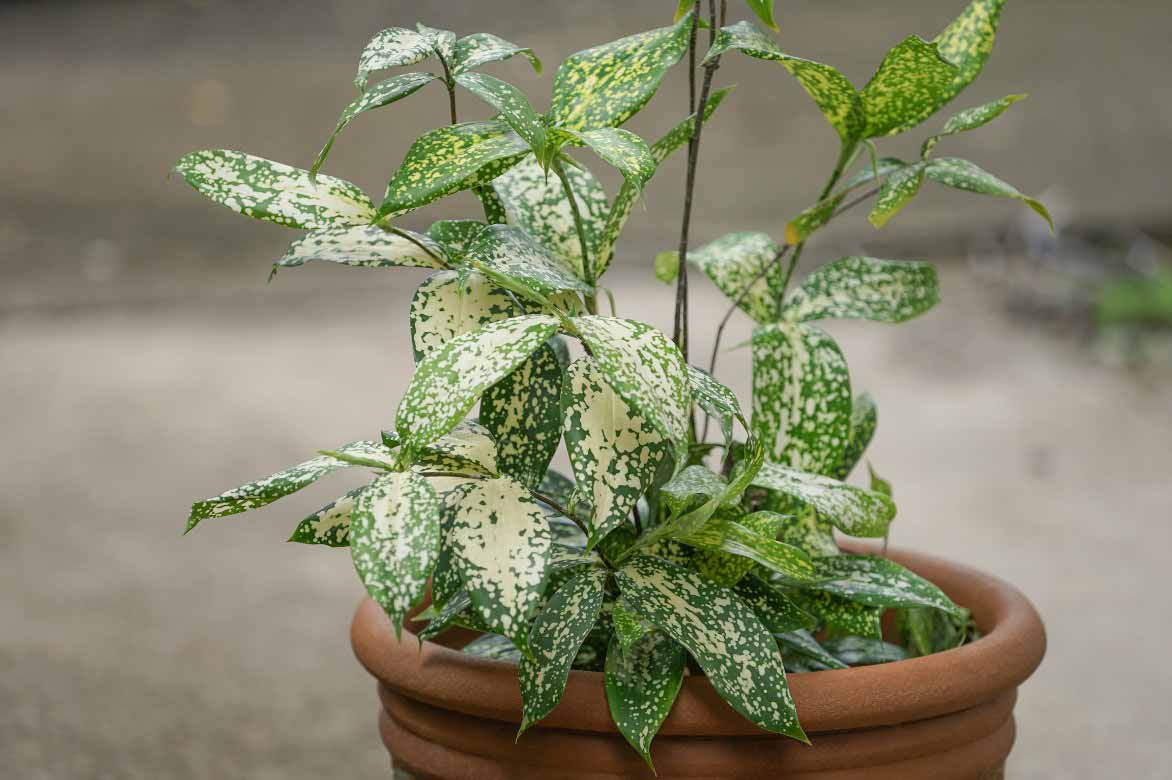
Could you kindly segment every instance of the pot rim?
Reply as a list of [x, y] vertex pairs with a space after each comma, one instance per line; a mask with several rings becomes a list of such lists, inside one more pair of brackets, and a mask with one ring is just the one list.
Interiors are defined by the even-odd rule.
[[[973, 568], [921, 553], [891, 548], [887, 556], [934, 582], [958, 603], [971, 609], [983, 637], [968, 645], [927, 656], [873, 666], [786, 675], [806, 734], [894, 725], [958, 712], [988, 701], [1022, 683], [1038, 667], [1046, 648], [1045, 630], [1036, 609], [1020, 591], [1002, 580]], [[351, 641], [358, 660], [376, 678], [392, 690], [419, 702], [474, 716], [512, 723], [521, 721], [521, 704], [515, 664], [474, 656], [432, 641], [419, 642], [409, 622], [404, 626], [402, 640], [396, 641], [390, 620], [376, 602], [366, 597], [357, 608], [351, 628]], [[731, 709], [703, 676], [687, 676], [673, 708], [659, 731], [660, 735], [759, 736], [766, 733]], [[617, 734], [603, 692], [603, 673], [571, 670], [561, 702], [538, 726]], [[867, 552], [866, 548], [852, 547], [851, 552]]]

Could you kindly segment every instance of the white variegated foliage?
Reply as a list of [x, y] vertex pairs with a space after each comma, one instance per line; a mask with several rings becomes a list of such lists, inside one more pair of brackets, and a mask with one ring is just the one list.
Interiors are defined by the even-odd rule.
[[474, 331], [488, 323], [521, 314], [512, 297], [488, 281], [482, 274], [475, 272], [441, 271], [430, 276], [417, 288], [410, 306], [410, 324], [412, 344], [416, 362], [458, 336]]
[[485, 64], [509, 59], [519, 54], [524, 55], [539, 74], [542, 69], [541, 62], [531, 48], [518, 46], [489, 33], [477, 33], [456, 40], [451, 68], [454, 76]]
[[851, 255], [825, 265], [807, 277], [787, 301], [783, 314], [786, 319], [796, 322], [840, 318], [858, 318], [890, 323], [899, 323], [916, 317], [932, 308], [940, 300], [936, 269], [932, 264], [924, 262], [886, 260]]
[[435, 51], [431, 36], [423, 32], [405, 28], [393, 27], [382, 30], [373, 37], [360, 54], [358, 70], [354, 82], [359, 90], [365, 91], [368, 75], [373, 71], [415, 64], [433, 55]]
[[764, 463], [752, 480], [753, 485], [776, 491], [814, 510], [821, 519], [849, 535], [863, 537], [881, 537], [885, 534], [890, 523], [895, 518], [896, 508], [890, 498], [880, 493], [866, 490], [829, 478], [770, 463]]
[[346, 547], [350, 545], [349, 536], [351, 520], [357, 497], [364, 488], [357, 488], [336, 499], [307, 517], [299, 523], [289, 541], [307, 544], [318, 544], [334, 547]]
[[520, 228], [503, 225], [491, 225], [479, 233], [468, 250], [468, 255], [478, 268], [498, 274], [528, 290], [543, 295], [565, 292], [590, 292], [590, 286], [576, 276], [573, 269], [530, 235]]
[[542, 480], [561, 440], [561, 394], [567, 356], [564, 345], [555, 339], [540, 347], [511, 373], [485, 392], [481, 400], [479, 419], [498, 443], [497, 453], [501, 471], [529, 487], [534, 487]]
[[739, 232], [725, 235], [703, 246], [688, 252], [687, 260], [702, 270], [725, 295], [737, 302], [739, 307], [759, 324], [776, 320], [777, 303], [781, 295], [781, 286], [784, 269], [776, 261], [779, 248], [767, 234], [756, 232]]
[[376, 224], [326, 228], [313, 231], [292, 243], [281, 260], [274, 264], [274, 271], [280, 267], [297, 267], [311, 261], [320, 261], [360, 267], [415, 267], [439, 269], [446, 267], [446, 252], [441, 245], [424, 235], [405, 230], [391, 231]]

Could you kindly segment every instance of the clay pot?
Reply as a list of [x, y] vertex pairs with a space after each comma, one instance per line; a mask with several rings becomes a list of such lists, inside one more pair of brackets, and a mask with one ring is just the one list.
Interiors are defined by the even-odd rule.
[[[789, 675], [789, 684], [811, 746], [761, 731], [728, 707], [703, 676], [686, 677], [678, 700], [651, 747], [658, 777], [715, 780], [792, 777], [804, 780], [988, 780], [1000, 777], [1015, 736], [1013, 713], [1017, 687], [1036, 669], [1045, 651], [1044, 627], [1031, 603], [1011, 585], [973, 569], [918, 554], [892, 550], [890, 557], [936, 583], [960, 604], [970, 608], [984, 637], [972, 644], [935, 655], [876, 666]], [[521, 713], [515, 666], [458, 652], [473, 634], [453, 631], [420, 648], [409, 621], [398, 643], [387, 616], [369, 599], [358, 607], [350, 636], [358, 659], [377, 680], [382, 706], [379, 729], [400, 777], [452, 780], [608, 780], [654, 776], [612, 726], [600, 673], [572, 671], [562, 701], [549, 716], [514, 743]]]

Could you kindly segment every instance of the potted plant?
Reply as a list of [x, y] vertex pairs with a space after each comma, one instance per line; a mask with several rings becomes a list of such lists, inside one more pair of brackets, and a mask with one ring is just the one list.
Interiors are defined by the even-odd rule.
[[[408, 319], [416, 366], [390, 429], [374, 440], [352, 442], [193, 506], [187, 526], [269, 504], [340, 468], [368, 468], [374, 478], [300, 521], [292, 541], [347, 548], [370, 597], [356, 613], [351, 637], [359, 659], [380, 682], [382, 734], [403, 776], [457, 778], [645, 776], [655, 769], [667, 777], [985, 778], [999, 776], [1012, 742], [1014, 690], [1040, 662], [1045, 640], [1038, 616], [1020, 593], [984, 573], [886, 547], [896, 510], [890, 486], [869, 467], [869, 488], [847, 484], [877, 428], [875, 400], [853, 391], [843, 353], [817, 322], [842, 317], [897, 324], [925, 312], [938, 301], [936, 272], [928, 263], [845, 256], [794, 280], [806, 244], [821, 227], [864, 202], [881, 228], [929, 182], [1022, 201], [1048, 220], [1044, 206], [969, 161], [935, 155], [937, 143], [990, 122], [1022, 96], [1015, 95], [958, 112], [926, 139], [915, 161], [879, 156], [877, 142], [921, 125], [977, 77], [992, 48], [1003, 1], [975, 0], [931, 42], [912, 35], [892, 48], [861, 91], [833, 67], [788, 54], [755, 22], [727, 23], [727, 2], [684, 0], [673, 24], [576, 53], [556, 68], [549, 114], [539, 115], [517, 88], [478, 69], [519, 54], [541, 68], [533, 51], [484, 32], [460, 38], [447, 30], [391, 28], [377, 34], [360, 56], [355, 98], [308, 171], [224, 149], [189, 153], [176, 168], [198, 191], [239, 213], [303, 230], [272, 271], [316, 261], [371, 268], [410, 266], [433, 270], [415, 292]], [[828, 180], [810, 207], [787, 222], [780, 241], [762, 232], [737, 232], [691, 249], [690, 225], [703, 127], [731, 90], [713, 88], [722, 57], [748, 55], [795, 77], [842, 141]], [[656, 257], [655, 273], [676, 287], [676, 319], [671, 336], [598, 303], [616, 241], [642, 189], [666, 157], [687, 148], [679, 250]], [[378, 206], [350, 182], [318, 173], [337, 137], [358, 115], [404, 99], [434, 82], [450, 97], [450, 122], [416, 139]], [[704, 272], [730, 299], [716, 336], [737, 309], [754, 320], [751, 416], [716, 375], [716, 348], [703, 369], [689, 356], [688, 267]], [[690, 102], [678, 125], [651, 145], [620, 126], [651, 101], [667, 69], [689, 62]], [[423, 234], [399, 226], [399, 217], [464, 189], [480, 197], [485, 218], [436, 222]], [[569, 149], [587, 148], [624, 178], [613, 199]], [[489, 121], [459, 122], [456, 97], [465, 91], [497, 112]], [[762, 25], [775, 28], [771, 0], [747, 0]], [[369, 86], [370, 72], [411, 65], [420, 67]], [[571, 474], [549, 469], [564, 446]], [[880, 547], [841, 542], [843, 536], [883, 541]]]

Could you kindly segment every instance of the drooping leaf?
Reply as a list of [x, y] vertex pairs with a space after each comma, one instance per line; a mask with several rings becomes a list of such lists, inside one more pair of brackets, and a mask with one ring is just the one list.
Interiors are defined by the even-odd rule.
[[821, 329], [808, 325], [783, 322], [755, 329], [752, 340], [753, 366], [753, 399], [752, 426], [754, 433], [768, 449], [771, 460], [805, 471], [821, 474], [830, 474], [839, 464], [849, 436], [851, 405], [850, 379], [845, 360], [833, 339]]
[[455, 77], [456, 83], [468, 90], [491, 106], [509, 125], [522, 138], [529, 144], [530, 149], [548, 164], [545, 126], [523, 93], [516, 87], [500, 79], [481, 73], [468, 72]]
[[411, 472], [393, 472], [379, 477], [357, 496], [351, 523], [351, 553], [355, 567], [370, 596], [382, 606], [399, 632], [404, 614], [424, 596], [428, 578], [439, 554], [440, 543], [439, 500], [426, 480]]
[[441, 271], [431, 275], [417, 288], [410, 305], [410, 320], [412, 344], [416, 362], [456, 337], [476, 330], [487, 323], [521, 314], [512, 298], [477, 272]]
[[414, 64], [419, 62], [434, 54], [434, 49], [430, 37], [417, 31], [404, 28], [392, 27], [381, 31], [374, 36], [366, 46], [360, 56], [358, 69], [354, 82], [359, 91], [365, 91], [369, 73], [379, 70]]
[[796, 582], [809, 580], [815, 575], [814, 565], [808, 555], [800, 549], [756, 532], [733, 520], [717, 520], [679, 540], [684, 543], [703, 549], [712, 550], [743, 557]]
[[745, 419], [736, 395], [728, 388], [705, 371], [694, 366], [688, 366], [688, 377], [693, 399], [706, 413], [717, 420], [724, 436], [726, 448], [732, 443], [734, 421], [739, 421], [746, 431], [749, 430], [749, 422]]
[[803, 610], [815, 616], [823, 623], [835, 630], [846, 634], [878, 639], [882, 637], [880, 619], [884, 608], [864, 604], [829, 591], [812, 589], [791, 590], [788, 594]]
[[510, 280], [525, 289], [544, 295], [565, 291], [590, 292], [590, 286], [576, 276], [574, 272], [548, 249], [519, 227], [505, 225], [490, 225], [479, 233], [468, 251], [468, 256], [482, 270], [493, 272]]
[[800, 629], [791, 632], [777, 633], [776, 638], [778, 643], [782, 648], [787, 660], [787, 669], [790, 665], [789, 661], [790, 655], [798, 655], [802, 660], [813, 661], [816, 669], [845, 669], [847, 665], [826, 651], [808, 630]]
[[1053, 221], [1046, 207], [1040, 202], [1023, 194], [1014, 187], [969, 161], [958, 158], [937, 158], [929, 160], [926, 164], [926, 176], [933, 181], [957, 189], [978, 194], [1014, 199], [1022, 202], [1046, 220], [1053, 232]]
[[456, 42], [453, 60], [450, 64], [453, 75], [458, 75], [491, 62], [507, 60], [519, 54], [524, 55], [537, 73], [541, 74], [542, 64], [531, 48], [518, 46], [489, 33], [478, 33], [461, 38]]
[[390, 181], [378, 215], [393, 217], [406, 213], [452, 193], [486, 184], [518, 162], [530, 151], [527, 143], [501, 119], [469, 122], [444, 127], [425, 133], [413, 143], [400, 167]]
[[952, 87], [958, 71], [939, 51], [935, 42], [927, 42], [914, 35], [908, 37], [889, 51], [873, 77], [860, 93], [866, 118], [865, 138], [871, 138], [896, 134], [917, 125], [939, 110], [954, 94]]
[[602, 567], [584, 567], [575, 571], [557, 591], [533, 621], [529, 637], [529, 648], [533, 657], [520, 660], [519, 673], [523, 716], [519, 734], [550, 713], [561, 698], [572, 665], [583, 643], [594, 626], [602, 606], [607, 572]]
[[878, 421], [877, 406], [872, 396], [866, 391], [855, 397], [852, 407], [850, 436], [839, 467], [831, 476], [840, 480], [845, 480], [857, 465], [874, 436]]
[[522, 654], [507, 637], [495, 634], [485, 634], [473, 640], [462, 648], [461, 652], [480, 657], [509, 663], [518, 664], [522, 658]]
[[455, 489], [447, 503], [451, 510], [452, 523], [450, 537], [454, 566], [463, 581], [477, 612], [492, 631], [507, 636], [524, 652], [527, 647], [529, 621], [543, 594], [546, 567], [550, 559], [552, 538], [545, 516], [532, 500], [524, 486], [508, 477], [471, 481]]
[[781, 656], [772, 637], [751, 608], [728, 589], [710, 582], [686, 568], [650, 556], [633, 556], [615, 575], [624, 596], [635, 611], [688, 649], [704, 670], [713, 686], [732, 707], [761, 728], [806, 741], [786, 681]]
[[1027, 97], [1027, 94], [1012, 94], [1000, 99], [961, 111], [949, 118], [940, 133], [931, 136], [923, 142], [921, 149], [921, 157], [926, 158], [941, 139], [948, 136], [973, 130], [985, 125], [1002, 114], [1013, 104]]
[[398, 407], [395, 426], [404, 450], [413, 451], [429, 443], [450, 430], [465, 417], [484, 391], [512, 372], [556, 332], [559, 321], [546, 315], [526, 315], [488, 324], [475, 331], [459, 336], [423, 357]]
[[591, 535], [588, 546], [592, 547], [629, 518], [638, 500], [650, 486], [659, 464], [668, 453], [668, 445], [659, 431], [645, 418], [637, 413], [615, 390], [594, 358], [584, 357], [573, 362], [567, 371], [562, 400], [565, 440], [576, 483], [591, 501], [593, 511], [590, 520]]
[[830, 523], [846, 534], [861, 537], [882, 537], [895, 514], [895, 506], [888, 496], [858, 488], [836, 480], [771, 463], [765, 463], [757, 472], [751, 484], [777, 491], [813, 509], [822, 521]]
[[316, 544], [334, 547], [350, 547], [350, 524], [357, 496], [365, 488], [357, 488], [336, 499], [301, 521], [288, 541], [306, 544]]
[[318, 229], [293, 242], [282, 258], [274, 264], [274, 272], [281, 267], [297, 267], [311, 261], [331, 262], [343, 265], [372, 268], [379, 267], [401, 267], [444, 268], [446, 254], [443, 248], [427, 237], [410, 231], [391, 232], [378, 225], [361, 225]]
[[415, 29], [428, 40], [435, 54], [445, 62], [451, 63], [454, 58], [456, 39], [456, 34], [448, 30], [432, 28], [417, 22]]
[[[472, 601], [467, 591], [460, 590], [437, 609], [434, 603], [430, 607], [435, 613], [426, 626], [417, 635], [420, 642], [432, 640], [453, 627], [462, 627], [477, 631], [491, 631], [490, 627], [481, 619], [472, 606]], [[424, 618], [422, 612], [418, 619]]]
[[960, 608], [934, 584], [889, 559], [874, 556], [840, 555], [816, 560], [815, 565], [819, 581], [815, 588], [867, 605], [878, 607], [928, 607], [959, 615]]
[[907, 654], [901, 647], [877, 639], [853, 636], [830, 638], [822, 642], [824, 649], [849, 666], [853, 667], [880, 664], [903, 660], [907, 659]]
[[875, 204], [869, 214], [868, 219], [875, 228], [880, 229], [918, 194], [925, 175], [925, 164], [915, 163], [894, 171], [886, 177], [881, 187]]
[[655, 93], [667, 70], [687, 52], [692, 19], [688, 15], [671, 26], [640, 33], [582, 51], [567, 58], [559, 67], [554, 78], [550, 117], [557, 125], [573, 130], [581, 130], [619, 126], [641, 109]]
[[687, 260], [702, 270], [730, 300], [737, 301], [739, 308], [760, 324], [775, 320], [777, 301], [782, 294], [781, 285], [784, 272], [781, 264], [776, 262], [779, 248], [767, 234], [758, 232], [735, 232], [721, 237], [688, 253]]
[[813, 616], [803, 611], [778, 589], [755, 576], [750, 575], [743, 578], [735, 585], [734, 593], [752, 608], [763, 625], [772, 633], [778, 634], [813, 628], [817, 621]]
[[825, 265], [807, 277], [787, 301], [783, 313], [786, 319], [796, 322], [824, 319], [856, 318], [889, 323], [904, 322], [928, 311], [940, 300], [936, 268], [928, 262], [884, 260], [869, 257], [849, 256]]
[[617, 634], [607, 651], [604, 684], [609, 708], [616, 727], [632, 747], [636, 749], [651, 767], [650, 747], [652, 740], [670, 711], [682, 686], [687, 651], [682, 646], [660, 631], [650, 631], [629, 647], [622, 647]]
[[655, 172], [657, 163], [645, 141], [634, 133], [624, 129], [610, 127], [581, 131], [566, 131], [580, 145], [588, 146], [597, 156], [620, 172], [626, 182], [632, 183], [638, 193]]
[[347, 181], [327, 176], [312, 177], [308, 171], [244, 153], [230, 150], [203, 150], [187, 154], [176, 163], [175, 168], [192, 187], [213, 201], [243, 215], [289, 227], [313, 230], [330, 226], [357, 225], [373, 222], [376, 215], [371, 199], [355, 185]]
[[560, 442], [562, 422], [561, 395], [565, 367], [554, 349], [547, 344], [541, 347], [509, 375], [485, 392], [481, 400], [479, 418], [498, 443], [497, 455], [500, 470], [527, 487], [534, 487], [541, 481]]
[[950, 100], [975, 79], [982, 69], [992, 50], [1004, 0], [973, 0], [962, 14], [935, 38], [940, 55], [957, 68], [946, 94]]

